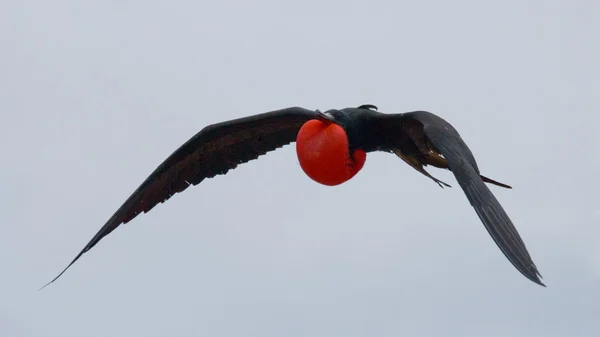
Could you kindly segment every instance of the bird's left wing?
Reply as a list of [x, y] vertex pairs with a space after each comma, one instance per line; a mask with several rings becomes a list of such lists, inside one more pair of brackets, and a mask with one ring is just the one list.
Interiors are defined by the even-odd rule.
[[119, 226], [130, 221], [142, 212], [146, 213], [158, 204], [164, 202], [176, 193], [181, 192], [191, 185], [196, 185], [205, 179], [226, 173], [240, 164], [247, 162], [276, 149], [295, 141], [299, 129], [307, 120], [324, 117], [318, 112], [298, 107], [291, 107], [210, 125], [204, 128], [177, 149], [153, 171], [110, 218], [66, 268], [44, 287], [58, 279], [69, 267], [107, 235]]
[[449, 168], [455, 177], [478, 216], [497, 245], [514, 267], [530, 280], [540, 285], [545, 286], [540, 280], [541, 276], [516, 228], [503, 208], [483, 180], [473, 154], [454, 127], [440, 117], [427, 111], [416, 111], [395, 115], [397, 119], [412, 119], [421, 123], [426, 137], [430, 142], [448, 162]]

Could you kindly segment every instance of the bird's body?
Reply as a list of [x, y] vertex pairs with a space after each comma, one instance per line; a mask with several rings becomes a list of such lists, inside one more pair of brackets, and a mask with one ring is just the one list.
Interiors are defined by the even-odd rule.
[[394, 153], [408, 164], [440, 185], [450, 186], [432, 176], [423, 167], [428, 165], [449, 170], [453, 173], [468, 199], [491, 236], [508, 259], [525, 277], [542, 286], [538, 271], [517, 231], [506, 213], [484, 182], [508, 188], [511, 187], [481, 175], [475, 158], [454, 127], [437, 115], [424, 111], [391, 114], [379, 113], [373, 105], [362, 105], [358, 107], [323, 112], [296, 107], [278, 110], [210, 125], [204, 128], [170, 155], [133, 193], [65, 269], [51, 283], [59, 277], [79, 258], [119, 225], [130, 221], [142, 212], [148, 212], [159, 203], [165, 202], [173, 195], [216, 175], [224, 174], [241, 164], [296, 141], [296, 149], [301, 167], [313, 180], [328, 185], [338, 185], [350, 179], [363, 168], [367, 153], [377, 151]]

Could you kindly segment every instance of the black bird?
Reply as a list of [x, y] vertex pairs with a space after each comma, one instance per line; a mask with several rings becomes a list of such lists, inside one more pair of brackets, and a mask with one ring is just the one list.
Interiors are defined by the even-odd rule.
[[[534, 283], [546, 287], [540, 280], [541, 276], [517, 230], [500, 204], [484, 182], [507, 188], [511, 187], [481, 175], [473, 154], [453, 126], [439, 116], [426, 111], [417, 111], [390, 114], [380, 113], [375, 105], [362, 105], [356, 108], [334, 109], [324, 112], [296, 107], [292, 107], [222, 122], [205, 127], [176, 150], [147, 177], [64, 270], [44, 287], [55, 281], [77, 260], [117, 227], [130, 221], [142, 212], [146, 213], [158, 204], [166, 201], [176, 193], [184, 191], [189, 185], [197, 185], [205, 179], [224, 174], [244, 163], [296, 141], [298, 157], [304, 171], [316, 181], [328, 185], [337, 185], [349, 179], [363, 167], [366, 153], [376, 151], [394, 153], [411, 166], [443, 187], [449, 185], [431, 176], [423, 167], [429, 165], [451, 171], [488, 232], [500, 249], [517, 270]], [[332, 158], [342, 158], [338, 154], [340, 143], [344, 150], [342, 166]], [[343, 177], [336, 170], [336, 165], [347, 171]], [[328, 150], [327, 145], [337, 143], [337, 150]], [[313, 157], [321, 150], [326, 152], [319, 158]]]

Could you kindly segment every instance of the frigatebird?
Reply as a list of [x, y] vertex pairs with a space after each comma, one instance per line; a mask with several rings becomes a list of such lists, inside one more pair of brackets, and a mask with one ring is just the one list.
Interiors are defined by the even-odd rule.
[[489, 183], [506, 188], [512, 187], [481, 175], [473, 154], [454, 127], [442, 118], [427, 111], [416, 111], [401, 113], [380, 113], [375, 105], [365, 104], [360, 106], [322, 112], [298, 107], [291, 107], [222, 122], [206, 126], [177, 149], [153, 171], [109, 219], [65, 269], [44, 287], [58, 279], [71, 265], [117, 227], [130, 221], [140, 214], [148, 212], [158, 204], [166, 201], [191, 185], [197, 185], [205, 179], [225, 174], [239, 165], [294, 142], [300, 166], [307, 176], [319, 183], [330, 186], [338, 185], [354, 177], [362, 168], [366, 160], [366, 154], [375, 151], [393, 153], [419, 172], [431, 179], [441, 187], [450, 185], [430, 175], [423, 167], [429, 165], [451, 171], [483, 224], [499, 248], [518, 271], [531, 281], [542, 286], [541, 277], [523, 241], [509, 217], [485, 183]]

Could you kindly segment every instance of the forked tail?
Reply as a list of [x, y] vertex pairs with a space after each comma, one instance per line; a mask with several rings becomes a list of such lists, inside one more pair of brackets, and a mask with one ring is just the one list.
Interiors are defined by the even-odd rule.
[[480, 176], [484, 182], [492, 184], [498, 186], [503, 187], [508, 189], [512, 189], [512, 187], [508, 185], [501, 183], [486, 177], [482, 175], [480, 175]]

